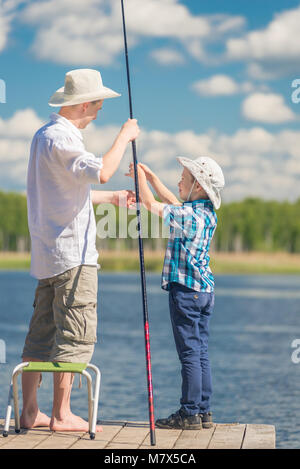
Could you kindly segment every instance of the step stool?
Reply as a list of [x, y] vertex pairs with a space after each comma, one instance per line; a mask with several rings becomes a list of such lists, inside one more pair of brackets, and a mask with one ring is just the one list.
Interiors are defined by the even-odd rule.
[[[10, 385], [7, 409], [3, 434], [3, 438], [8, 436], [12, 407], [12, 399], [14, 402], [15, 433], [20, 433], [20, 421], [18, 395], [18, 374], [26, 372], [63, 372], [78, 373], [85, 376], [87, 380], [88, 398], [88, 412], [89, 432], [91, 440], [95, 438], [98, 406], [100, 388], [101, 372], [94, 364], [78, 363], [46, 362], [22, 362], [15, 367], [13, 371]], [[96, 376], [94, 393], [93, 394], [92, 376], [85, 370], [89, 368], [94, 371]]]

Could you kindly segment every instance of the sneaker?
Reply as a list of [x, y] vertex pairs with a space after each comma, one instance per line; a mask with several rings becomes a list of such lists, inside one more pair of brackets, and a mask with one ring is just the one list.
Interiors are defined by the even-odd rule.
[[208, 412], [203, 414], [202, 415], [202, 424], [203, 428], [209, 428], [213, 427], [212, 412]]
[[158, 428], [178, 429], [187, 430], [197, 430], [202, 429], [202, 414], [196, 414], [191, 416], [185, 415], [179, 409], [175, 414], [171, 414], [168, 418], [162, 419], [158, 419], [155, 424]]

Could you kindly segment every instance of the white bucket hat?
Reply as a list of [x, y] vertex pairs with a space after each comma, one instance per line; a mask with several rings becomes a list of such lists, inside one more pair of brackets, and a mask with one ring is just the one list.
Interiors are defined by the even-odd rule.
[[220, 191], [224, 188], [225, 182], [224, 176], [221, 168], [212, 158], [208, 157], [200, 157], [194, 160], [188, 158], [182, 157], [178, 157], [177, 159], [181, 165], [187, 168], [204, 190], [213, 204], [215, 209], [219, 209], [221, 204], [221, 200]]
[[67, 72], [65, 76], [65, 82], [64, 87], [59, 88], [51, 97], [48, 104], [51, 106], [69, 106], [85, 102], [89, 102], [103, 99], [112, 98], [120, 96], [121, 95], [103, 85], [101, 75], [99, 71], [91, 69], [78, 69]]

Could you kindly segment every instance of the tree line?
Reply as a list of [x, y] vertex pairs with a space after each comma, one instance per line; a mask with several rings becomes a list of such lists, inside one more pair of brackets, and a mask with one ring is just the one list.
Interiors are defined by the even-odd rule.
[[[214, 237], [212, 249], [218, 251], [232, 252], [243, 251], [260, 251], [264, 252], [283, 251], [291, 253], [300, 253], [300, 199], [295, 202], [281, 201], [267, 201], [256, 198], [248, 198], [243, 201], [224, 203], [217, 212], [218, 220], [218, 227]], [[27, 209], [26, 196], [20, 193], [0, 192], [0, 251], [30, 251], [30, 239], [27, 221]], [[98, 206], [95, 210], [97, 229], [97, 248], [102, 249], [120, 249], [129, 250], [138, 248], [135, 227], [137, 223], [135, 213], [123, 209]], [[161, 220], [152, 216], [148, 211], [142, 210], [143, 241], [145, 249], [164, 249], [167, 239]]]

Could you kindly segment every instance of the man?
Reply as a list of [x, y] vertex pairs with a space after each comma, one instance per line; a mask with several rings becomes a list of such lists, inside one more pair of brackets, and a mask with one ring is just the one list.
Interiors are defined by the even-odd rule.
[[[90, 191], [90, 184], [106, 183], [117, 169], [129, 142], [137, 138], [139, 131], [136, 119], [130, 119], [123, 125], [110, 150], [100, 159], [85, 150], [80, 129], [84, 129], [91, 121], [96, 119], [105, 99], [121, 96], [112, 90], [103, 86], [100, 72], [89, 69], [80, 69], [68, 72], [65, 77], [65, 85], [51, 97], [49, 105], [60, 107], [58, 114], [52, 113], [50, 122], [37, 131], [32, 141], [27, 179], [28, 218], [31, 239], [31, 274], [39, 280], [35, 293], [34, 310], [22, 355], [23, 361], [80, 362], [88, 363], [92, 356], [96, 339], [97, 317], [97, 275], [96, 226], [92, 203], [115, 203], [125, 198], [130, 205], [135, 195], [130, 191]], [[37, 402], [37, 390], [41, 377], [40, 373], [24, 373], [22, 377], [23, 403], [21, 427], [49, 426], [52, 431], [88, 431], [88, 423], [71, 412], [70, 399], [73, 377], [71, 373], [54, 373], [54, 393], [51, 419], [40, 411]]]

